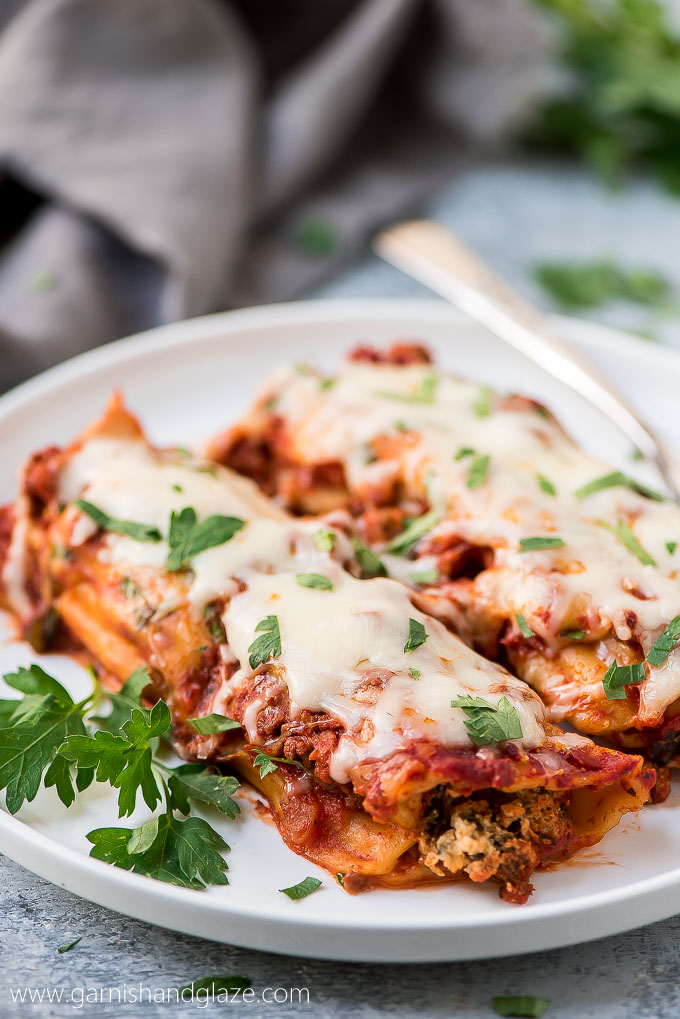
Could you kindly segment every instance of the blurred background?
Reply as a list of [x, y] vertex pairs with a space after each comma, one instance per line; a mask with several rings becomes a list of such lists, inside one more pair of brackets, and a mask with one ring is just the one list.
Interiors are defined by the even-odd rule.
[[368, 240], [377, 226], [414, 214], [427, 214], [448, 224], [518, 288], [540, 305], [618, 324], [645, 342], [680, 342], [680, 0], [125, 0], [0, 0], [0, 389], [76, 353], [153, 325], [223, 309], [308, 296], [419, 294], [426, 292], [368, 254]]

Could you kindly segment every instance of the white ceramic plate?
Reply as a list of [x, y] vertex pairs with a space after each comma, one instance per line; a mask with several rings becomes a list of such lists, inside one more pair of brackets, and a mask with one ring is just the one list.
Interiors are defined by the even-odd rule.
[[[273, 826], [263, 823], [252, 810], [253, 793], [244, 792], [242, 820], [233, 823], [210, 816], [230, 844], [230, 885], [197, 893], [134, 875], [89, 858], [85, 832], [116, 821], [115, 799], [106, 787], [90, 787], [68, 811], [46, 790], [14, 819], [0, 809], [0, 849], [35, 873], [99, 904], [166, 927], [241, 946], [313, 957], [363, 961], [435, 961], [487, 957], [561, 946], [629, 929], [680, 912], [680, 796], [626, 820], [597, 848], [583, 852], [569, 865], [535, 876], [536, 892], [527, 906], [502, 903], [493, 888], [463, 883], [434, 889], [346, 895], [327, 874], [286, 849]], [[112, 388], [120, 388], [157, 442], [191, 444], [221, 429], [247, 406], [257, 381], [280, 361], [310, 359], [330, 370], [357, 340], [382, 344], [396, 338], [423, 338], [434, 350], [441, 365], [469, 376], [545, 398], [580, 441], [630, 470], [629, 448], [592, 409], [445, 305], [425, 301], [355, 300], [271, 306], [179, 323], [96, 350], [53, 369], [0, 399], [0, 499], [13, 498], [15, 469], [33, 449], [67, 440], [99, 413]], [[564, 336], [588, 352], [594, 362], [670, 440], [680, 447], [680, 422], [676, 410], [680, 379], [680, 356], [593, 325], [560, 318], [556, 324]], [[86, 672], [61, 656], [45, 656], [41, 663], [74, 690], [89, 688]], [[38, 658], [27, 646], [10, 641], [0, 648], [0, 673]], [[291, 902], [278, 891], [310, 874], [323, 878], [323, 888], [300, 902]]]

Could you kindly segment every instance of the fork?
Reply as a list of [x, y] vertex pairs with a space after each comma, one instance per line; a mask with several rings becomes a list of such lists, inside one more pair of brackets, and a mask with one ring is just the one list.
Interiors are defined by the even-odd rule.
[[680, 503], [680, 464], [667, 446], [617, 392], [599, 377], [587, 361], [576, 354], [555, 334], [549, 321], [536, 309], [517, 294], [478, 257], [444, 226], [430, 220], [415, 220], [393, 226], [379, 233], [373, 240], [373, 248], [383, 259], [454, 304], [463, 312], [586, 399], [611, 420], [632, 442], [646, 460], [654, 464], [676, 501]]

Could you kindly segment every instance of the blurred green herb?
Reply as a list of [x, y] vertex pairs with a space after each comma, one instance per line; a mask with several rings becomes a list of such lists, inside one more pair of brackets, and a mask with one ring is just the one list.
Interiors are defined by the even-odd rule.
[[617, 298], [657, 309], [669, 308], [671, 303], [671, 287], [666, 279], [652, 270], [624, 268], [612, 260], [600, 260], [592, 262], [546, 262], [538, 264], [534, 270], [536, 279], [556, 303], [567, 309], [581, 309], [598, 307]]
[[299, 223], [294, 230], [293, 239], [296, 246], [309, 255], [326, 257], [331, 255], [337, 248], [339, 244], [339, 236], [337, 228], [330, 221], [319, 219], [309, 219]]
[[554, 151], [575, 153], [585, 160], [610, 187], [620, 185], [625, 170], [640, 166], [650, 170], [665, 187], [680, 196], [680, 33], [671, 25], [666, 4], [652, 0], [534, 0], [553, 15], [560, 32], [560, 48], [563, 61], [571, 73], [571, 85], [565, 93], [544, 103], [524, 139], [529, 144]]

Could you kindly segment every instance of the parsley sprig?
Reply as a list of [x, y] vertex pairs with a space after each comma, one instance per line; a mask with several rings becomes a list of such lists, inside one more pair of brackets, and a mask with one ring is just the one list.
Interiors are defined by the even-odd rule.
[[92, 519], [101, 529], [129, 537], [140, 542], [158, 543], [163, 539], [160, 530], [152, 525], [114, 518], [98, 507], [86, 500], [79, 499], [74, 502], [75, 507]]
[[231, 540], [237, 532], [245, 526], [245, 521], [234, 516], [210, 515], [198, 524], [196, 511], [191, 507], [185, 507], [177, 514], [174, 510], [171, 515], [168, 538], [170, 549], [165, 568], [169, 571], [177, 571], [187, 566], [191, 558], [208, 549], [219, 546]]
[[486, 746], [510, 739], [517, 739], [523, 736], [519, 712], [506, 697], [501, 697], [496, 706], [483, 698], [464, 695], [451, 701], [451, 707], [462, 708], [467, 717], [465, 725], [471, 740], [476, 746]]

